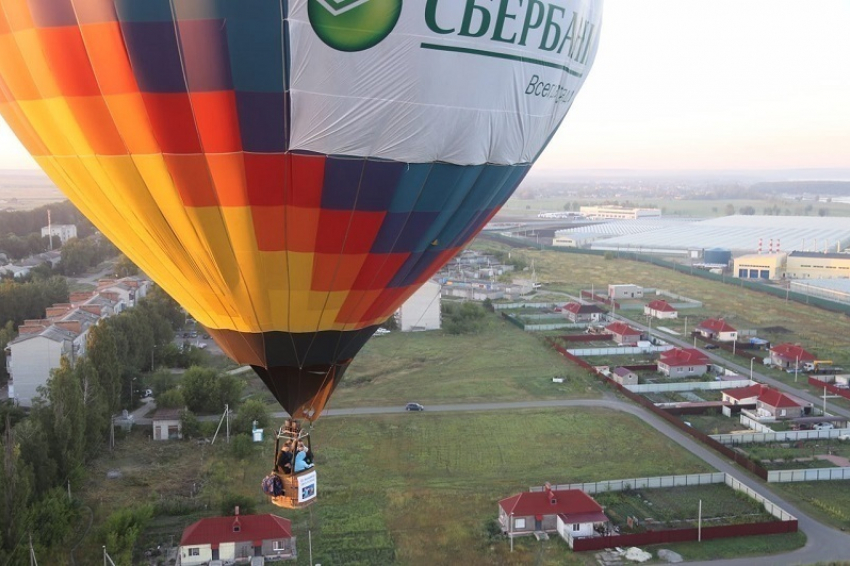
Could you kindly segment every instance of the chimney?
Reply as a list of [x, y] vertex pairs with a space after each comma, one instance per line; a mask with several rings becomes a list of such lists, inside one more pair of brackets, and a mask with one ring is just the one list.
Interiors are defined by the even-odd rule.
[[239, 516], [239, 505], [235, 506], [235, 516]]

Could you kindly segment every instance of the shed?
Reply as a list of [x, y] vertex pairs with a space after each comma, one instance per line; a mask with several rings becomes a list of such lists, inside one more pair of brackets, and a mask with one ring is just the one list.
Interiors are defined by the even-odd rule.
[[181, 410], [177, 409], [158, 409], [152, 416], [153, 436], [153, 440], [173, 440], [182, 438], [182, 425], [180, 417]]

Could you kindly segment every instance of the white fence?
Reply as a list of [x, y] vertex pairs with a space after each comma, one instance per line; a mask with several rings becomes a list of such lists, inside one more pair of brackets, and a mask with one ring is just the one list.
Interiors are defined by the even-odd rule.
[[[648, 489], [672, 487], [702, 485], [724, 483], [726, 474], [722, 472], [666, 476], [635, 478], [596, 482], [552, 485], [553, 490], [564, 490], [577, 489], [589, 494], [623, 491], [633, 489]], [[536, 492], [543, 491], [544, 486], [532, 486], [529, 491]]]
[[743, 412], [740, 416], [740, 421], [743, 425], [760, 433], [772, 433], [774, 432], [770, 427], [765, 425], [754, 419], [747, 416]]
[[734, 381], [725, 381], [669, 383], [626, 385], [625, 388], [636, 393], [669, 392], [700, 390], [719, 390], [746, 387], [755, 383], [749, 380], [738, 380]]
[[[622, 491], [633, 489], [652, 489], [687, 486], [706, 485], [724, 483], [737, 492], [741, 492], [763, 505], [767, 512], [782, 521], [797, 520], [792, 515], [730, 475], [722, 472], [711, 473], [665, 476], [623, 479], [598, 482], [550, 485], [552, 489], [556, 491], [576, 489], [591, 495], [599, 493]], [[531, 486], [528, 491], [535, 492], [543, 492], [545, 486]], [[791, 481], [804, 481], [802, 480], [787, 480]]]
[[778, 470], [768, 471], [768, 476], [767, 481], [774, 483], [811, 481], [845, 480], [850, 478], [850, 468], [846, 467], [840, 468], [825, 468], [809, 469], [787, 470]]
[[850, 437], [850, 429], [844, 429], [783, 431], [764, 433], [748, 433], [711, 435], [711, 438], [725, 445], [733, 445], [753, 443], [782, 442], [787, 442], [799, 440], [808, 440], [838, 438], [842, 438]]
[[795, 517], [780, 507], [756, 492], [730, 475], [726, 475], [725, 483], [735, 490], [744, 493], [753, 499], [764, 505], [765, 510], [772, 515], [782, 521], [797, 520]]
[[553, 330], [583, 328], [588, 325], [585, 323], [576, 323], [566, 322], [564, 323], [540, 324], [525, 324], [523, 329], [527, 332], [533, 332]]
[[660, 352], [672, 349], [675, 346], [669, 345], [663, 345], [661, 346], [637, 347], [623, 347], [595, 348], [567, 349], [570, 354], [580, 357], [633, 354]]
[[553, 308], [560, 305], [553, 302], [523, 302], [501, 303], [494, 303], [492, 305], [495, 310], [505, 310], [527, 308]]

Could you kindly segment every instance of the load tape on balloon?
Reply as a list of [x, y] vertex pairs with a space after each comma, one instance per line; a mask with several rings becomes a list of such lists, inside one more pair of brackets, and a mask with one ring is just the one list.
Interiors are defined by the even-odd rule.
[[0, 0], [0, 113], [47, 174], [108, 238], [207, 328], [231, 358], [254, 366], [288, 412], [316, 418], [356, 352], [401, 303], [474, 237], [511, 195], [568, 111], [593, 62], [600, 30], [602, 2], [590, 0], [310, 0], [229, 2], [209, 0]]

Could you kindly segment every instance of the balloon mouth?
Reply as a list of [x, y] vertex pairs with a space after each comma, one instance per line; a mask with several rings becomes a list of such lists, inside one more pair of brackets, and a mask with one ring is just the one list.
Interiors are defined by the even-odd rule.
[[290, 333], [278, 331], [255, 333], [206, 328], [209, 333], [227, 355], [238, 363], [250, 365], [264, 382], [280, 404], [292, 417], [307, 419], [312, 422], [320, 416], [330, 396], [341, 380], [352, 359], [379, 327], [375, 325], [358, 330], [344, 331], [323, 331], [311, 333]]

